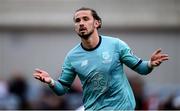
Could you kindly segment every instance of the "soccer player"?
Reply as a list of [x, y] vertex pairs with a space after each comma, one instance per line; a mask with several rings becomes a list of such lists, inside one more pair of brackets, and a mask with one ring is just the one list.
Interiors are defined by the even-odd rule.
[[62, 68], [62, 72], [58, 80], [53, 80], [47, 72], [40, 69], [36, 69], [34, 74], [33, 74], [35, 78], [43, 82], [48, 84], [53, 91], [58, 95], [62, 95], [66, 93], [70, 88], [72, 83], [76, 76], [76, 75], [80, 78], [83, 90], [83, 101], [85, 110], [131, 110], [135, 109], [135, 101], [134, 96], [126, 75], [123, 69], [123, 64], [127, 65], [130, 68], [140, 74], [145, 75], [151, 72], [153, 68], [160, 65], [163, 61], [168, 60], [168, 55], [161, 53], [161, 49], [156, 50], [152, 55], [149, 61], [145, 61], [139, 58], [133, 54], [130, 48], [126, 43], [121, 40], [117, 38], [101, 35], [98, 33], [98, 29], [101, 28], [102, 23], [101, 19], [98, 15], [95, 10], [88, 8], [81, 8], [76, 10], [73, 18], [76, 32], [81, 38], [81, 43], [77, 44], [67, 55]]

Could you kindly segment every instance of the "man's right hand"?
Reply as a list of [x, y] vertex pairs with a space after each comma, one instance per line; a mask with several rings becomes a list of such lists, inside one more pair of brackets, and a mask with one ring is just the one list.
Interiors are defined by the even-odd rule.
[[35, 69], [35, 73], [33, 74], [34, 78], [39, 80], [43, 82], [48, 84], [52, 83], [52, 79], [47, 72], [40, 69]]

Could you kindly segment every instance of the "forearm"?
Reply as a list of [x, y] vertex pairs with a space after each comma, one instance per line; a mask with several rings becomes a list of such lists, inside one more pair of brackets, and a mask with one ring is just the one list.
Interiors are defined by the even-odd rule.
[[149, 67], [149, 61], [143, 61], [133, 70], [142, 75], [146, 75], [150, 73], [150, 71], [151, 73], [153, 69], [150, 65]]
[[51, 84], [49, 84], [49, 87], [59, 96], [63, 95], [69, 90], [66, 88], [58, 81], [52, 80], [54, 81], [53, 85]]

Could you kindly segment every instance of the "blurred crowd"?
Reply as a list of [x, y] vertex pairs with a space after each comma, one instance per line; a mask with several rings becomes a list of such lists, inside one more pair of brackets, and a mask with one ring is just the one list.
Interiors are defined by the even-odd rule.
[[[77, 79], [75, 80], [69, 93], [63, 96], [59, 96], [55, 95], [48, 86], [39, 82], [29, 82], [24, 73], [16, 71], [17, 72], [13, 72], [12, 77], [7, 80], [0, 78], [0, 110], [14, 110], [29, 109], [44, 110], [48, 109], [54, 110], [52, 109], [67, 110], [73, 110], [77, 109], [81, 106], [83, 105], [82, 100], [82, 91], [80, 81]], [[171, 110], [176, 109], [180, 109], [180, 96], [177, 92], [173, 92], [167, 96], [162, 99], [160, 93], [157, 93], [146, 96], [144, 89], [145, 82], [138, 76], [132, 76], [134, 77], [129, 77], [130, 86], [131, 85], [135, 95], [136, 103], [136, 109], [139, 110], [164, 110], [166, 109]]]
[[15, 71], [11, 74], [12, 76], [8, 80], [2, 79], [0, 79], [0, 110], [35, 110], [33, 109], [40, 110], [50, 110], [57, 109], [66, 110], [71, 110], [79, 108], [82, 104], [82, 92], [79, 88], [80, 82], [77, 80], [75, 80], [75, 82], [72, 88], [69, 92], [69, 93], [63, 96], [58, 96], [47, 86], [49, 85], [44, 84], [39, 81], [35, 80], [33, 80], [38, 82], [35, 82], [29, 81], [26, 77], [24, 73]]
[[[150, 93], [152, 94], [147, 94], [146, 88], [146, 84], [141, 77], [137, 76], [132, 76], [134, 77], [129, 77], [129, 81], [134, 93], [136, 102], [136, 110], [180, 110], [180, 95], [179, 90], [173, 91], [168, 91], [171, 89], [167, 89], [161, 90], [160, 88], [158, 92]], [[148, 89], [149, 91], [152, 89]]]

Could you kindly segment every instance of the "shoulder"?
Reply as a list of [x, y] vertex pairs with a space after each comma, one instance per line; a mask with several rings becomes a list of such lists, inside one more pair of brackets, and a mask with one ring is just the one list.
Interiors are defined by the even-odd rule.
[[101, 35], [101, 36], [103, 40], [112, 41], [116, 41], [120, 38], [109, 36]]
[[67, 53], [66, 58], [67, 59], [73, 58], [74, 55], [82, 50], [80, 43], [78, 44], [74, 47]]
[[110, 42], [116, 45], [125, 46], [127, 45], [126, 42], [117, 37], [107, 36], [101, 35], [103, 36], [101, 36], [103, 41], [106, 42]]

